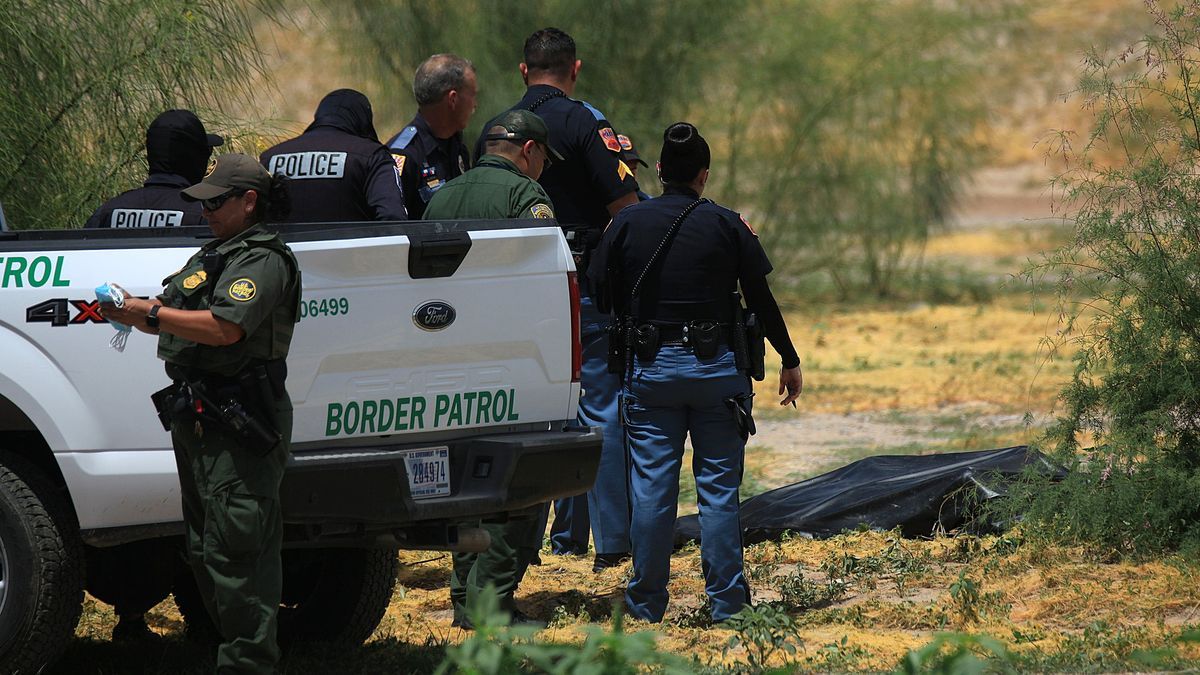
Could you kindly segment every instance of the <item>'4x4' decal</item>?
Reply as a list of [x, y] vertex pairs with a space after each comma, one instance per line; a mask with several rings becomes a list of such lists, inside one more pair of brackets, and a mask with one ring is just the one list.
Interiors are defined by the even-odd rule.
[[[99, 313], [99, 300], [54, 298], [26, 308], [26, 321], [30, 323], [46, 322], [55, 327], [93, 323], [104, 324], [109, 322]], [[73, 308], [76, 312], [74, 316], [70, 316]]]

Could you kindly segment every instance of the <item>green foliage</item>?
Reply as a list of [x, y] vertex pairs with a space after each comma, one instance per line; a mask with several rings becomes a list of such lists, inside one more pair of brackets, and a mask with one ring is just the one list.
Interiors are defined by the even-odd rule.
[[879, 2], [860, 0], [832, 3], [809, 0], [798, 2], [760, 2], [747, 5], [737, 42], [745, 47], [743, 55], [726, 63], [733, 91], [712, 102], [713, 119], [728, 135], [728, 161], [713, 179], [727, 199], [750, 210], [778, 267], [821, 273], [830, 279], [843, 297], [866, 290], [877, 296], [891, 296], [904, 278], [920, 270], [924, 245], [931, 232], [944, 222], [968, 172], [977, 163], [982, 149], [974, 138], [986, 115], [986, 102], [977, 81], [1000, 41], [1010, 37], [1021, 5], [1015, 2]]
[[1010, 653], [1002, 642], [986, 635], [974, 635], [958, 633], [938, 634], [928, 645], [905, 654], [896, 672], [908, 675], [931, 673], [946, 675], [974, 675], [982, 673], [1016, 673]]
[[906, 594], [910, 581], [930, 571], [932, 561], [927, 551], [920, 555], [912, 553], [904, 544], [899, 529], [892, 531], [885, 549], [874, 555], [859, 557], [846, 552], [830, 554], [820, 565], [829, 580], [828, 588], [832, 591], [836, 585], [840, 585], [840, 595], [851, 582], [867, 588], [874, 589], [881, 578], [889, 579], [900, 597]]
[[[599, 5], [571, 0], [463, 0], [452, 3], [430, 3], [417, 0], [377, 0], [348, 4], [338, 0], [326, 0], [336, 24], [364, 55], [359, 62], [376, 87], [371, 93], [377, 110], [415, 111], [411, 79], [418, 64], [433, 53], [454, 52], [474, 62], [480, 87], [477, 114], [465, 135], [471, 144], [486, 120], [515, 103], [525, 91], [518, 68], [525, 39], [536, 30], [551, 26], [566, 30], [576, 41], [583, 65], [575, 97], [591, 102], [640, 145], [643, 157], [651, 163], [661, 144], [661, 134], [668, 124], [688, 116], [689, 100], [701, 86], [708, 72], [724, 55], [725, 34], [738, 9], [736, 4], [710, 0], [663, 3], [617, 0]], [[398, 128], [408, 117], [382, 120], [380, 128]]]
[[468, 614], [475, 628], [471, 635], [459, 645], [446, 647], [445, 659], [437, 669], [435, 674], [460, 673], [475, 675], [507, 675], [520, 672], [550, 675], [632, 675], [649, 671], [669, 675], [684, 675], [692, 672], [690, 663], [670, 653], [658, 651], [655, 646], [656, 636], [650, 632], [625, 633], [622, 613], [615, 611], [610, 631], [598, 626], [585, 627], [586, 638], [581, 645], [540, 642], [534, 639], [540, 629], [532, 626], [511, 626], [508, 613], [501, 611], [498, 596], [491, 592], [484, 593], [468, 607]]
[[[981, 288], [952, 288], [943, 271], [921, 275], [923, 246], [933, 228], [944, 222], [966, 176], [982, 156], [978, 137], [989, 103], [977, 82], [1003, 42], [1011, 49], [1025, 0], [955, 0], [947, 3], [797, 0], [747, 0], [735, 4], [711, 0], [658, 3], [617, 0], [599, 6], [574, 0], [425, 2], [414, 0], [376, 0], [351, 4], [326, 0], [347, 38], [365, 52], [360, 61], [367, 76], [380, 84], [371, 93], [379, 110], [413, 110], [410, 79], [417, 64], [432, 53], [454, 51], [475, 62], [481, 89], [476, 125], [515, 102], [525, 90], [517, 71], [525, 38], [535, 30], [553, 24], [574, 36], [583, 65], [576, 95], [603, 110], [618, 130], [631, 135], [652, 167], [666, 126], [683, 118], [697, 123], [713, 148], [713, 174], [706, 194], [743, 212], [760, 228], [777, 268], [796, 274], [819, 274], [841, 297], [864, 292], [888, 297], [926, 288], [938, 296], [969, 297], [985, 293]], [[657, 190], [652, 171], [644, 172], [641, 183], [651, 194]], [[407, 119], [382, 119], [381, 127], [396, 127]]]
[[221, 0], [108, 0], [104, 2], [80, 2], [76, 0], [7, 0], [0, 4], [0, 80], [6, 83], [0, 95], [0, 200], [12, 225], [19, 228], [78, 227], [103, 199], [141, 184], [145, 177], [144, 143], [146, 126], [159, 112], [176, 107], [191, 107], [211, 128], [225, 97], [249, 93], [238, 87], [260, 68], [247, 8], [256, 4]]
[[777, 654], [789, 656], [794, 655], [801, 642], [798, 627], [793, 619], [784, 608], [772, 603], [761, 603], [753, 606], [748, 605], [726, 621], [725, 626], [735, 631], [735, 635], [729, 639], [728, 648], [743, 647], [746, 651], [749, 664], [753, 672], [761, 672], [766, 668], [770, 660]]
[[[1089, 55], [1078, 93], [1095, 112], [1095, 129], [1078, 150], [1069, 134], [1059, 135], [1051, 149], [1071, 166], [1058, 182], [1073, 212], [1074, 236], [1072, 242], [1029, 275], [1052, 274], [1060, 281], [1065, 326], [1059, 337], [1079, 345], [1073, 380], [1063, 393], [1066, 411], [1049, 433], [1048, 442], [1073, 475], [1057, 486], [1033, 480], [1015, 501], [1049, 535], [1120, 555], [1200, 546], [1200, 411], [1200, 177], [1194, 169], [1200, 157], [1200, 114], [1197, 110], [1196, 80], [1200, 75], [1200, 16], [1192, 2], [1168, 13], [1148, 3], [1158, 31], [1113, 58]], [[1080, 450], [1081, 435], [1096, 444], [1088, 453]]]

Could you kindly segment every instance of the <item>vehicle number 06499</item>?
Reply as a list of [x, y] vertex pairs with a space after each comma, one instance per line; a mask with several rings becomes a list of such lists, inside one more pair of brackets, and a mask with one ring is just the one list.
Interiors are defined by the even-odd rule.
[[350, 305], [348, 298], [342, 297], [336, 298], [314, 299], [301, 302], [300, 309], [300, 319], [312, 317], [345, 315], [348, 314]]

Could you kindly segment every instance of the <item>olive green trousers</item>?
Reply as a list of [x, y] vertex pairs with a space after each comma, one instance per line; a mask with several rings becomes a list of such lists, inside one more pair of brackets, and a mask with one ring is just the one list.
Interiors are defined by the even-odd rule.
[[516, 609], [514, 595], [530, 563], [541, 548], [544, 532], [539, 530], [539, 524], [544, 528], [544, 521], [537, 518], [523, 518], [497, 524], [474, 521], [461, 523], [459, 527], [483, 527], [491, 537], [491, 547], [482, 553], [454, 553], [453, 558], [453, 571], [450, 582], [451, 598], [455, 619], [461, 621], [467, 617], [466, 608], [474, 603], [477, 596], [490, 584], [495, 588], [500, 600], [500, 608], [510, 614]]
[[286, 398], [278, 403], [274, 418], [285, 439], [264, 454], [261, 449], [250, 448], [219, 425], [185, 415], [172, 421], [172, 438], [179, 473], [189, 562], [204, 602], [222, 638], [216, 663], [218, 673], [273, 673], [280, 654], [276, 638], [278, 612], [282, 585], [281, 547], [282, 527], [279, 489], [289, 451], [292, 422], [291, 404]]

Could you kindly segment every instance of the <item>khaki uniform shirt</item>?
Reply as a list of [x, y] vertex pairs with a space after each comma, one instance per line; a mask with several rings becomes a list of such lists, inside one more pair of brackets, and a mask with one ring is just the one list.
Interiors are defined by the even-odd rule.
[[[203, 345], [165, 332], [159, 334], [158, 357], [166, 362], [187, 368], [226, 376], [235, 375], [250, 363], [286, 358], [295, 325], [299, 315], [300, 272], [292, 252], [276, 235], [257, 224], [227, 240], [207, 242], [177, 273], [163, 280], [165, 288], [159, 299], [167, 307], [189, 310], [210, 310], [214, 316], [232, 322], [243, 329], [245, 336], [235, 344], [226, 346]], [[223, 256], [224, 265], [217, 279], [209, 279], [203, 265], [204, 254], [214, 250]]]
[[512, 161], [496, 155], [484, 155], [473, 169], [447, 183], [433, 195], [423, 215], [423, 220], [450, 219], [463, 219], [554, 218], [553, 206], [544, 189], [535, 181], [521, 173]]

